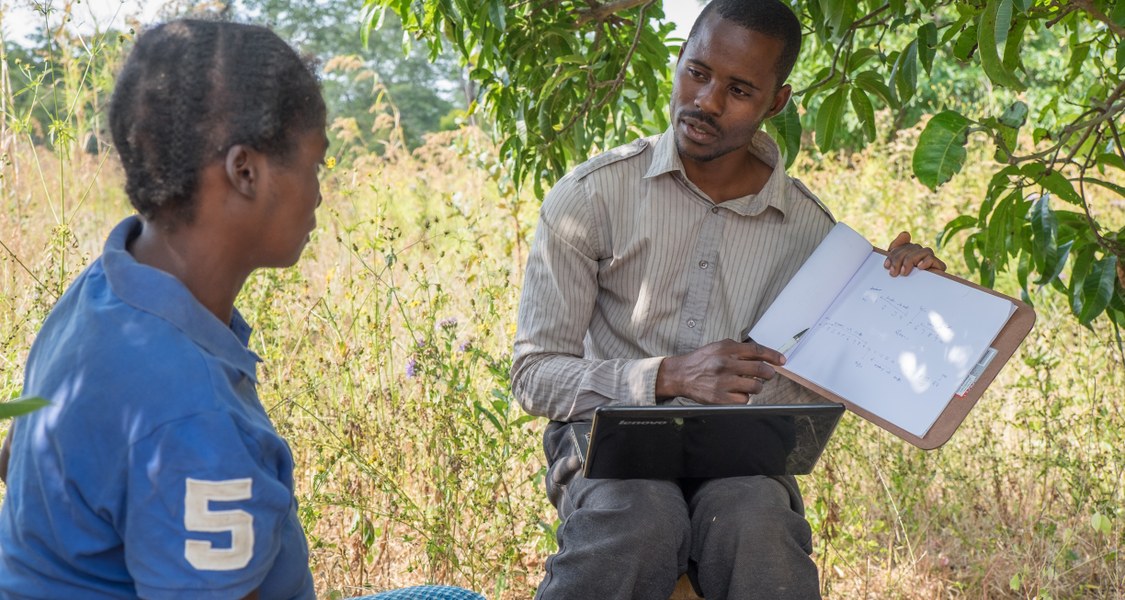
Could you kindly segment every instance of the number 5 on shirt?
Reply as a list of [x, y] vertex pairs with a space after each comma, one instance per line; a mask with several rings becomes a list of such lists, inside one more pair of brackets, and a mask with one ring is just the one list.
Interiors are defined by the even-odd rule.
[[227, 571], [244, 568], [252, 559], [254, 542], [253, 516], [244, 510], [211, 510], [209, 506], [210, 501], [225, 502], [247, 500], [251, 498], [252, 479], [248, 478], [217, 481], [200, 480], [187, 478], [184, 504], [185, 508], [184, 525], [189, 532], [221, 533], [229, 531], [231, 538], [230, 548], [215, 548], [210, 541], [196, 540], [186, 540], [184, 554], [187, 561], [198, 570]]

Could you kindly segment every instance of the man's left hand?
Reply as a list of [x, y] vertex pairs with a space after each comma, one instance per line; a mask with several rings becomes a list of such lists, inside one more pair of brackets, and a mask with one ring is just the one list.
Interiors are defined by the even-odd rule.
[[946, 264], [936, 257], [931, 248], [912, 243], [910, 233], [903, 231], [889, 244], [888, 255], [884, 263], [891, 276], [908, 275], [915, 268], [934, 271], [946, 271]]

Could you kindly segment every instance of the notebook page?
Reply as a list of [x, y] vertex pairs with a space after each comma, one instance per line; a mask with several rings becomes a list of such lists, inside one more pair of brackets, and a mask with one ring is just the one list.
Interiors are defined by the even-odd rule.
[[774, 349], [780, 349], [796, 334], [812, 326], [831, 304], [839, 291], [843, 289], [867, 256], [872, 255], [872, 246], [865, 238], [843, 223], [837, 223], [822, 242], [814, 251], [750, 331], [750, 336], [758, 343]]
[[925, 271], [914, 271], [906, 277], [891, 277], [883, 266], [884, 256], [871, 253], [845, 291], [801, 340], [788, 358], [786, 368], [920, 437], [925, 435], [1016, 308], [1010, 301]]

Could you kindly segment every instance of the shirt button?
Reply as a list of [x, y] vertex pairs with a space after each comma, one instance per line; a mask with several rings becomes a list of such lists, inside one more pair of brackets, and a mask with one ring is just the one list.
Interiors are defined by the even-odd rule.
[[713, 207], [709, 210], [714, 214], [717, 214], [719, 211], [718, 207]]
[[689, 319], [686, 324], [687, 324], [688, 328], [695, 328], [697, 322], [693, 319]]
[[706, 269], [710, 266], [708, 262], [704, 260], [705, 261], [700, 261], [698, 265], [700, 269]]

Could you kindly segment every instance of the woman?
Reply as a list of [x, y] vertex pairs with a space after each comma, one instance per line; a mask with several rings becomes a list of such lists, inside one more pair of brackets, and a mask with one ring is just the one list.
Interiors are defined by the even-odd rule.
[[[314, 598], [307, 544], [296, 512], [290, 449], [272, 426], [256, 395], [256, 356], [247, 346], [250, 329], [233, 304], [251, 271], [264, 267], [288, 267], [296, 262], [316, 224], [315, 211], [320, 202], [318, 170], [326, 155], [326, 111], [315, 72], [283, 40], [265, 28], [230, 23], [184, 20], [160, 25], [140, 35], [117, 81], [108, 114], [114, 142], [124, 168], [127, 194], [137, 213], [112, 230], [101, 257], [79, 276], [49, 315], [32, 348], [26, 368], [24, 394], [47, 398], [51, 405], [13, 423], [7, 495], [0, 513], [0, 596], [7, 598]], [[480, 598], [457, 588], [427, 587], [395, 592], [383, 597]]]

